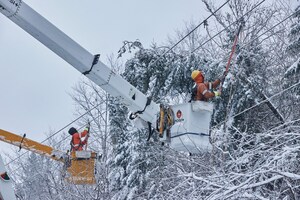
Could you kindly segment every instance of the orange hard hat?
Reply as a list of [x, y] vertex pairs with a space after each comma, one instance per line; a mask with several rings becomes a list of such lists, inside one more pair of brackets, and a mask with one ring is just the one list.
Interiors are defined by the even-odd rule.
[[203, 73], [202, 72], [198, 70], [194, 70], [191, 75], [191, 77], [194, 81], [196, 77], [200, 75], [204, 76], [203, 75]]

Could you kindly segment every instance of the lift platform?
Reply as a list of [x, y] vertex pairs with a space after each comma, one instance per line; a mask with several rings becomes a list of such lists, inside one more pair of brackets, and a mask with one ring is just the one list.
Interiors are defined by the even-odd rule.
[[171, 128], [171, 134], [168, 136], [166, 133], [162, 139], [162, 141], [172, 141], [170, 144], [171, 148], [175, 149], [178, 151], [183, 151], [193, 153], [206, 152], [211, 150], [212, 148], [209, 137], [210, 137], [210, 129], [211, 117], [213, 113], [214, 106], [211, 102], [198, 101], [194, 101], [194, 102], [175, 105], [171, 107], [174, 113], [174, 124]]

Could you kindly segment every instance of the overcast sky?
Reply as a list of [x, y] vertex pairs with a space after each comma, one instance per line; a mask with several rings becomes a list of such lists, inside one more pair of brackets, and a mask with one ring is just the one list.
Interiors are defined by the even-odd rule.
[[[40, 141], [46, 138], [45, 134], [51, 130], [55, 131], [63, 127], [74, 119], [74, 103], [69, 95], [72, 91], [72, 87], [76, 84], [83, 75], [24, 31], [0, 13], [0, 90], [1, 94], [0, 107], [0, 128], [21, 135], [26, 132], [28, 138]], [[205, 12], [204, 5], [201, 0], [147, 0], [120, 0], [98, 1], [60, 0], [42, 1], [36, 0], [25, 0], [24, 2], [30, 6], [93, 54], [100, 53], [102, 62], [106, 63], [107, 56], [113, 53], [116, 55], [124, 40], [132, 41], [139, 39], [146, 49], [153, 42], [160, 43], [165, 42], [168, 35], [173, 35], [176, 29], [182, 29], [187, 21], [193, 20], [198, 23], [205, 19], [209, 14]], [[0, 142], [0, 153], [6, 148], [11, 147]], [[221, 5], [226, 0], [217, 3]]]

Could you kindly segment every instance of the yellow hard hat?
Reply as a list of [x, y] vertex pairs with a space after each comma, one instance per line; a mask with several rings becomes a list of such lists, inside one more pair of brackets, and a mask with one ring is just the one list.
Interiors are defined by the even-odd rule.
[[191, 75], [191, 78], [194, 80], [200, 73], [202, 76], [202, 72], [198, 70], [194, 70]]

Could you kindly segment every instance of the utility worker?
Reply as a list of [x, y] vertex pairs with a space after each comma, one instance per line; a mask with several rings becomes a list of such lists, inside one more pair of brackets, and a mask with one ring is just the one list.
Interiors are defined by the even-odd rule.
[[198, 70], [194, 70], [191, 75], [191, 78], [195, 81], [195, 85], [192, 92], [192, 100], [195, 101], [207, 101], [212, 98], [218, 96], [220, 96], [220, 92], [216, 91], [213, 91], [213, 89], [216, 89], [219, 84], [225, 79], [225, 75], [218, 79], [213, 82], [204, 82], [204, 76], [202, 72]]
[[83, 146], [87, 144], [87, 142], [89, 135], [90, 124], [88, 124], [88, 125], [84, 130], [84, 131], [79, 133], [74, 127], [71, 127], [68, 132], [69, 132], [70, 135], [72, 135], [72, 139], [70, 143], [71, 147], [71, 151], [81, 151], [83, 150]]

